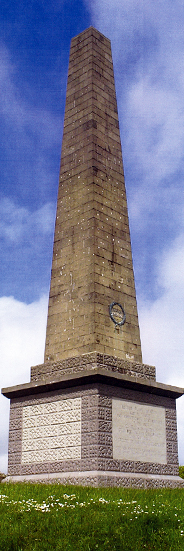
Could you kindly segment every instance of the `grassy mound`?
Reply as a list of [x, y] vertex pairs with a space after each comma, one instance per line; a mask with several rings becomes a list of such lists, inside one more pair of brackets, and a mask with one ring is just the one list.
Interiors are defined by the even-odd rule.
[[145, 549], [151, 551], [176, 550], [184, 550], [184, 489], [137, 490], [120, 488], [109, 488], [99, 489], [57, 485], [11, 484], [2, 484], [0, 494], [1, 534], [0, 551], [55, 551], [141, 551]]

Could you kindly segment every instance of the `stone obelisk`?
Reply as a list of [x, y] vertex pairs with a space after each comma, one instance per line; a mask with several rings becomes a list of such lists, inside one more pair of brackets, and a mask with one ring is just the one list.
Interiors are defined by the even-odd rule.
[[113, 69], [110, 41], [95, 29], [91, 27], [72, 40], [70, 53], [56, 221], [46, 337], [44, 364], [31, 368], [31, 383], [1, 390], [11, 401], [9, 441], [9, 460], [8, 475], [14, 480], [58, 480], [62, 482], [98, 485], [117, 485], [143, 487], [166, 486], [175, 487], [184, 484], [178, 475], [178, 462], [176, 412], [176, 398], [183, 394], [183, 389], [157, 383], [154, 367], [142, 364], [142, 360], [129, 227]]
[[[68, 76], [60, 174], [53, 257], [45, 354], [45, 361], [50, 360], [54, 361], [95, 351], [127, 360], [142, 361], [133, 269], [126, 197], [116, 97], [110, 41], [91, 28], [72, 40]], [[117, 331], [109, 316], [109, 307], [113, 302], [121, 303], [126, 315], [126, 321], [122, 331]]]

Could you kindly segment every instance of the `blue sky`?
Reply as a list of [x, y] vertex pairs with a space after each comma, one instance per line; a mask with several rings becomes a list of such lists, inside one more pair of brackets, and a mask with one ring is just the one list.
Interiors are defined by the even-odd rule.
[[[145, 2], [136, 0], [82, 0], [20, 1], [4, 0], [1, 10], [0, 63], [0, 109], [1, 129], [0, 152], [0, 234], [1, 260], [0, 283], [0, 313], [1, 387], [28, 381], [30, 366], [43, 361], [44, 344], [58, 180], [69, 52], [71, 38], [92, 24], [111, 40], [113, 56], [126, 184], [128, 200], [133, 256], [144, 363], [156, 364], [158, 381], [184, 386], [184, 194], [183, 190], [184, 170], [184, 78], [183, 74], [184, 50], [184, 9], [182, 1], [149, 0]], [[8, 400], [2, 397], [0, 402], [2, 425], [0, 447], [0, 470], [6, 471], [8, 422]], [[178, 402], [179, 445], [180, 463], [184, 465], [184, 401], [182, 397]]]

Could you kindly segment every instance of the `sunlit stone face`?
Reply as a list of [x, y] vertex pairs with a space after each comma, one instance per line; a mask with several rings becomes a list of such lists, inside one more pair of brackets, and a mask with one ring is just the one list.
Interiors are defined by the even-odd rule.
[[23, 408], [23, 422], [22, 445], [22, 463], [37, 463], [50, 461], [71, 460], [80, 459], [81, 455], [81, 398], [74, 398], [70, 399], [64, 399], [49, 403], [25, 406]]
[[166, 454], [166, 435], [165, 412], [165, 408], [156, 406], [115, 399], [112, 399], [112, 421], [113, 443], [113, 459], [146, 462], [166, 464], [167, 463]]

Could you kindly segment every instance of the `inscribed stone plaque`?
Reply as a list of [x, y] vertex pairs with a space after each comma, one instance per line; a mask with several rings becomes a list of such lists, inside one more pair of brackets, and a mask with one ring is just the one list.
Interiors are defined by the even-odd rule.
[[113, 443], [113, 459], [158, 463], [164, 464], [167, 463], [166, 456], [166, 436], [165, 413], [164, 408], [145, 404], [141, 404], [130, 401], [125, 401], [116, 399], [112, 399], [112, 421]]
[[81, 459], [81, 398], [74, 398], [72, 399], [64, 399], [49, 403], [25, 406], [23, 408], [23, 423], [22, 446], [22, 463], [45, 462], [52, 461], [56, 461], [68, 459]]

